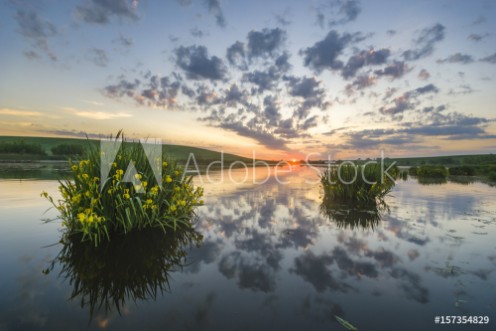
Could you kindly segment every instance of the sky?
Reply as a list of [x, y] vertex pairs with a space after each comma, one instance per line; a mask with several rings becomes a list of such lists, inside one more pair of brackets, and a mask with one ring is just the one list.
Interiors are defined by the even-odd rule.
[[324, 0], [307, 1], [163, 0], [65, 0], [3, 0], [0, 8], [0, 135], [80, 137], [105, 137], [122, 129], [130, 138], [160, 138], [165, 143], [195, 146], [260, 158], [335, 158], [378, 157], [382, 151], [390, 157], [491, 153], [496, 151], [495, 81], [496, 77], [496, 1]]

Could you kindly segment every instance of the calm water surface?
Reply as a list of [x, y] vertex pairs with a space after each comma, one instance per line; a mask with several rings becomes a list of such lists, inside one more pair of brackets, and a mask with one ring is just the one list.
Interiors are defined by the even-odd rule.
[[[421, 185], [414, 179], [399, 181], [387, 201], [389, 208], [378, 215], [369, 214], [371, 222], [353, 223], [353, 215], [339, 213], [331, 220], [321, 212], [322, 195], [318, 184], [309, 184], [318, 177], [312, 169], [298, 167], [279, 175], [280, 183], [272, 176], [263, 185], [233, 184], [224, 172], [224, 183], [203, 183], [206, 192], [205, 205], [199, 209], [195, 227], [198, 234], [191, 244], [185, 239], [147, 237], [127, 240], [96, 254], [77, 246], [63, 248], [59, 221], [43, 224], [42, 219], [57, 216], [40, 194], [44, 190], [57, 197], [57, 181], [25, 179], [33, 176], [4, 176], [0, 183], [0, 330], [81, 330], [105, 328], [119, 330], [146, 329], [155, 330], [345, 330], [333, 317], [340, 316], [362, 330], [491, 330], [496, 324], [496, 188], [480, 183], [454, 183]], [[433, 324], [435, 315], [486, 315], [492, 318], [489, 325], [451, 327]], [[249, 170], [247, 182], [265, 180], [267, 174], [265, 169]], [[236, 170], [232, 177], [238, 182], [245, 178], [245, 170]], [[223, 178], [220, 172], [210, 178], [217, 182]]]

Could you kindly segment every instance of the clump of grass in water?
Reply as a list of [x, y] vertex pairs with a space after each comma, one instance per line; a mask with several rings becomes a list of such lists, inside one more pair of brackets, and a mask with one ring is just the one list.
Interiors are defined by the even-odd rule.
[[[194, 188], [191, 182], [192, 177], [183, 178], [182, 169], [174, 162], [166, 160], [155, 160], [161, 162], [162, 176], [161, 182], [157, 182], [144, 149], [141, 143], [127, 143], [119, 133], [114, 140], [121, 139], [121, 145], [111, 166], [109, 177], [101, 183], [100, 172], [101, 155], [99, 149], [89, 143], [88, 158], [76, 163], [69, 160], [72, 172], [70, 178], [60, 182], [59, 189], [62, 196], [61, 200], [55, 201], [45, 192], [41, 193], [60, 211], [60, 218], [67, 234], [81, 234], [82, 241], [90, 241], [96, 246], [105, 239], [110, 240], [113, 234], [126, 234], [134, 230], [140, 230], [148, 228], [160, 228], [164, 231], [174, 230], [184, 225], [188, 226], [194, 214], [194, 207], [204, 204], [201, 198], [203, 194], [203, 188]], [[135, 182], [141, 184], [128, 183], [124, 176], [127, 168], [132, 160], [137, 171], [135, 175]]]
[[417, 176], [420, 178], [436, 178], [445, 179], [448, 175], [448, 170], [444, 166], [438, 165], [423, 165], [418, 168], [417, 172]]
[[[356, 166], [349, 164], [345, 164], [338, 167], [334, 167], [323, 173], [321, 177], [321, 182], [323, 186], [325, 196], [327, 200], [345, 203], [361, 204], [382, 201], [385, 197], [394, 188], [395, 181], [384, 174], [381, 165], [377, 164], [371, 164], [366, 166], [360, 165]], [[398, 169], [394, 168], [390, 172], [394, 179], [398, 175]]]

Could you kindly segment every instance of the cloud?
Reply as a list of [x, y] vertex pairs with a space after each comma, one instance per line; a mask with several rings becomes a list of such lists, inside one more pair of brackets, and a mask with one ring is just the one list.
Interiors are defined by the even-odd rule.
[[41, 112], [35, 111], [31, 111], [19, 110], [7, 108], [0, 108], [0, 115], [8, 116], [21, 117], [40, 117], [45, 116], [45, 114]]
[[355, 92], [355, 91], [362, 90], [368, 87], [372, 86], [376, 83], [376, 79], [373, 75], [363, 74], [365, 75], [361, 75], [357, 76], [351, 84], [346, 85], [346, 90], [348, 94], [351, 94]]
[[181, 109], [180, 105], [177, 105], [176, 100], [179, 92], [195, 98], [196, 92], [181, 84], [178, 80], [178, 75], [173, 73], [169, 76], [146, 75], [140, 79], [128, 80], [123, 78], [116, 84], [106, 86], [102, 91], [105, 96], [115, 99], [125, 97], [134, 100], [137, 104], [152, 107]]
[[281, 115], [279, 111], [279, 104], [277, 98], [273, 96], [269, 95], [264, 98], [263, 104], [264, 108], [264, 113], [265, 118], [267, 118], [269, 122], [269, 125], [277, 125], [277, 124], [281, 117]]
[[431, 93], [438, 93], [439, 89], [433, 84], [428, 84], [412, 90], [408, 91], [397, 97], [393, 99], [393, 105], [389, 107], [383, 107], [379, 108], [380, 113], [387, 115], [395, 116], [404, 112], [407, 110], [411, 110], [415, 108], [419, 103], [417, 99], [420, 95]]
[[472, 56], [470, 55], [459, 53], [455, 53], [443, 59], [439, 59], [435, 62], [440, 63], [458, 63], [465, 64], [472, 63], [474, 60]]
[[409, 92], [411, 95], [417, 95], [429, 93], [438, 93], [439, 91], [439, 89], [433, 84], [429, 84], [424, 86], [423, 86], [413, 90]]
[[478, 42], [484, 38], [485, 38], [491, 35], [488, 33], [480, 34], [472, 33], [466, 38], [473, 41]]
[[248, 127], [242, 123], [238, 121], [226, 121], [219, 124], [219, 127], [223, 128], [236, 133], [241, 136], [251, 138], [257, 141], [261, 144], [269, 148], [279, 150], [289, 150], [286, 144], [286, 140], [279, 138], [268, 132], [264, 132], [263, 130], [256, 129], [252, 129]]
[[496, 64], [496, 53], [495, 53], [491, 55], [480, 59], [479, 61], [486, 62], [494, 64]]
[[347, 33], [340, 35], [336, 30], [331, 30], [323, 40], [317, 42], [312, 46], [300, 51], [300, 52], [304, 57], [304, 65], [319, 73], [326, 69], [335, 70], [341, 69], [343, 67], [343, 63], [337, 59], [347, 45], [353, 41], [353, 36]]
[[133, 115], [129, 113], [121, 112], [114, 113], [114, 112], [93, 111], [83, 110], [79, 110], [71, 108], [66, 108], [63, 110], [65, 110], [79, 117], [89, 118], [92, 119], [99, 120], [103, 120], [119, 118], [126, 118], [133, 117]]
[[254, 84], [258, 87], [257, 90], [259, 94], [265, 91], [269, 91], [273, 89], [276, 85], [280, 78], [280, 74], [275, 67], [270, 67], [269, 70], [263, 71], [257, 70], [243, 74], [243, 81], [248, 82]]
[[129, 4], [127, 0], [88, 0], [84, 6], [76, 6], [75, 12], [77, 17], [86, 23], [103, 24], [109, 23], [113, 16], [120, 19], [137, 20], [138, 16]]
[[102, 67], [106, 67], [109, 61], [109, 60], [106, 53], [103, 49], [93, 48], [88, 51], [88, 59], [97, 66]]
[[226, 52], [226, 57], [229, 63], [230, 64], [237, 67], [241, 70], [247, 70], [247, 64], [245, 59], [246, 55], [245, 50], [244, 43], [238, 41], [233, 44], [229, 46]]
[[253, 30], [249, 32], [247, 37], [248, 41], [247, 48], [248, 52], [247, 53], [250, 58], [259, 57], [269, 57], [275, 54], [279, 50], [280, 50], [286, 38], [286, 32], [279, 28], [272, 29], [264, 29], [261, 31], [257, 31]]
[[188, 78], [195, 80], [203, 79], [216, 80], [221, 80], [225, 78], [227, 74], [227, 70], [222, 60], [215, 56], [209, 57], [207, 49], [205, 46], [197, 46], [196, 45], [187, 47], [181, 46], [174, 51], [176, 58], [176, 63], [186, 74]]
[[308, 117], [310, 108], [318, 107], [323, 110], [329, 106], [329, 103], [325, 101], [325, 93], [324, 89], [320, 87], [321, 82], [317, 80], [313, 77], [309, 78], [305, 76], [301, 77], [288, 76], [286, 77], [289, 95], [301, 98], [301, 101], [293, 115], [299, 119], [305, 119]]
[[374, 73], [378, 76], [388, 76], [392, 78], [392, 79], [396, 79], [400, 78], [408, 72], [408, 65], [405, 63], [401, 61], [394, 61], [393, 63], [389, 65], [382, 69], [374, 71]]
[[131, 48], [129, 47], [133, 46], [134, 42], [132, 38], [124, 37], [123, 35], [119, 35], [119, 37], [118, 38], [113, 40], [113, 43], [118, 44], [126, 48]]
[[486, 22], [486, 18], [482, 15], [481, 15], [471, 23], [473, 24], [471, 25], [479, 25]]
[[430, 74], [427, 70], [423, 69], [419, 72], [418, 77], [421, 80], [428, 80], [430, 78]]
[[324, 28], [325, 14], [323, 13], [328, 13], [330, 18], [329, 17], [328, 24], [330, 26], [334, 26], [347, 23], [356, 20], [361, 11], [361, 5], [359, 0], [336, 0], [329, 3], [328, 5], [320, 6], [317, 9], [317, 21], [320, 26]]
[[226, 20], [221, 7], [220, 4], [219, 0], [206, 0], [205, 3], [210, 13], [214, 15], [216, 19], [216, 22], [219, 27], [225, 27], [226, 25]]
[[205, 32], [198, 28], [199, 27], [195, 27], [191, 29], [190, 28], [190, 32], [192, 36], [198, 38], [203, 38], [201, 37], [205, 36]]
[[356, 54], [350, 57], [347, 62], [342, 69], [341, 75], [346, 79], [355, 76], [356, 72], [361, 68], [367, 65], [378, 65], [386, 63], [387, 59], [390, 54], [390, 49], [381, 49], [377, 51], [370, 49], [372, 50], [365, 51], [363, 50]]
[[[36, 12], [30, 11], [18, 10], [15, 15], [15, 19], [20, 29], [20, 32], [23, 37], [30, 41], [33, 47], [48, 56], [49, 59], [53, 61], [57, 61], [57, 55], [49, 48], [48, 40], [58, 34], [57, 28], [51, 23], [40, 18]], [[38, 53], [34, 51], [30, 51], [24, 54], [26, 54], [28, 58], [38, 58]]]
[[85, 131], [69, 130], [44, 130], [41, 132], [43, 132], [47, 134], [52, 134], [58, 136], [67, 136], [72, 137], [83, 138], [100, 139], [105, 136], [105, 135], [94, 133], [89, 133]]
[[416, 48], [403, 52], [403, 56], [407, 61], [411, 61], [420, 59], [428, 56], [433, 53], [435, 44], [443, 40], [445, 36], [445, 27], [438, 23], [431, 27], [423, 29], [420, 34], [419, 37], [414, 40], [414, 42], [417, 48]]

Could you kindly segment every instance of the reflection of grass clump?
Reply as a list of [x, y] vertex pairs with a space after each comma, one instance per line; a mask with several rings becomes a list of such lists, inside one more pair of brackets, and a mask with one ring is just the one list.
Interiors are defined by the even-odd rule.
[[360, 228], [365, 229], [375, 229], [381, 220], [383, 213], [387, 211], [389, 206], [384, 202], [376, 203], [374, 202], [357, 206], [352, 206], [344, 204], [337, 204], [329, 198], [324, 196], [321, 206], [321, 213], [337, 224], [338, 228], [348, 229], [352, 230]]
[[417, 176], [418, 168], [419, 167], [414, 166], [412, 168], [411, 166], [408, 170], [408, 174], [413, 176]]
[[454, 167], [450, 167], [449, 169], [449, 173], [450, 175], [459, 176], [474, 176], [476, 171], [475, 167], [471, 166], [458, 166]]
[[448, 171], [444, 166], [438, 165], [423, 165], [418, 168], [417, 175], [418, 177], [427, 178], [441, 178], [439, 179], [446, 178], [448, 175]]
[[[203, 192], [201, 188], [194, 189], [190, 177], [183, 180], [181, 169], [173, 162], [163, 161], [159, 156], [153, 160], [156, 164], [149, 165], [149, 160], [141, 143], [126, 143], [122, 137], [122, 143], [113, 162], [108, 164], [110, 172], [107, 179], [101, 179], [101, 157], [105, 155], [90, 144], [89, 158], [76, 163], [70, 162], [72, 172], [71, 179], [62, 181], [59, 187], [62, 197], [60, 201], [54, 201], [45, 191], [42, 195], [49, 199], [58, 210], [64, 226], [69, 234], [82, 233], [82, 240], [91, 240], [96, 246], [105, 238], [110, 239], [113, 233], [125, 233], [146, 228], [159, 227], [163, 229], [175, 229], [179, 226], [190, 223], [194, 207], [202, 204], [201, 197]], [[156, 179], [152, 166], [160, 167], [162, 172], [162, 178]], [[129, 171], [133, 163], [135, 171]]]
[[[325, 196], [329, 199], [334, 201], [347, 203], [354, 202], [362, 203], [380, 201], [391, 191], [395, 184], [393, 180], [383, 173], [380, 164], [372, 164], [365, 167], [361, 165], [357, 166], [346, 164], [329, 169], [321, 177], [321, 182], [323, 186]], [[393, 177], [397, 177], [398, 173], [397, 167], [389, 171]]]
[[119, 312], [130, 301], [154, 299], [165, 291], [169, 289], [168, 277], [170, 272], [177, 270], [185, 264], [187, 250], [191, 244], [200, 245], [202, 237], [190, 227], [171, 233], [165, 233], [159, 229], [148, 229], [140, 231], [133, 231], [127, 235], [115, 236], [112, 241], [104, 241], [97, 247], [88, 242], [81, 242], [81, 235], [64, 235], [61, 241], [62, 249], [49, 268], [43, 271], [47, 275], [57, 264], [61, 266], [60, 276], [68, 280], [72, 288], [71, 299], [79, 299], [82, 307], [89, 307], [91, 316], [97, 311], [103, 310], [106, 314], [114, 308]]

